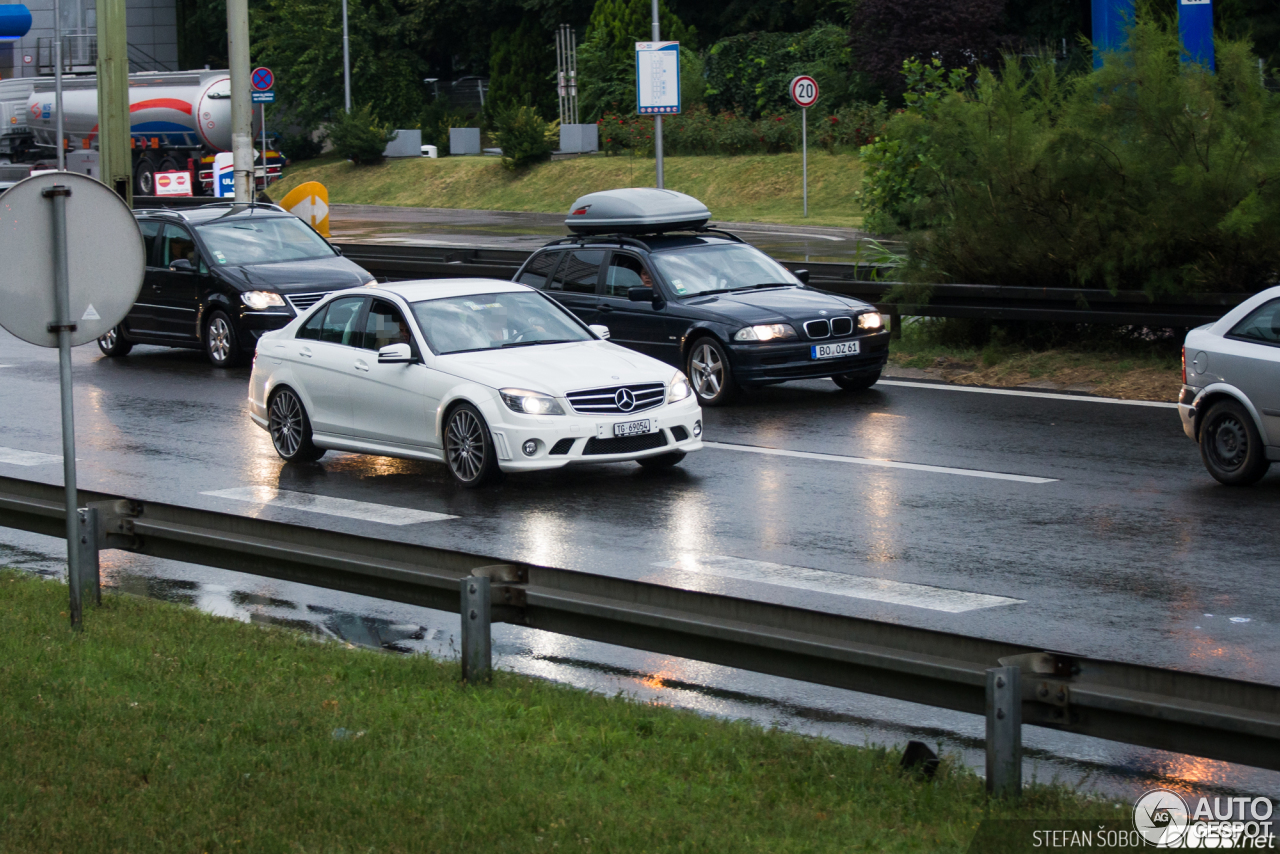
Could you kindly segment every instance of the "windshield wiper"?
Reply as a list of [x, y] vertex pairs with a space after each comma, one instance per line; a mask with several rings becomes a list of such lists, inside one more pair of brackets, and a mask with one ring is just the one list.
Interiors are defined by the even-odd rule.
[[794, 283], [772, 282], [762, 283], [750, 286], [741, 287], [732, 289], [731, 292], [740, 292], [760, 289], [789, 287], [793, 287]]
[[502, 343], [501, 348], [519, 347], [546, 344], [573, 343], [575, 339], [549, 339], [545, 340], [528, 341], [514, 342]]

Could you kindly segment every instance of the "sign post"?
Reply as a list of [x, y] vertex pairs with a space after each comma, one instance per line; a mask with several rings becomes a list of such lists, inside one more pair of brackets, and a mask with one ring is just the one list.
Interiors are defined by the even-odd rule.
[[811, 76], [801, 75], [792, 80], [789, 89], [791, 97], [796, 104], [801, 107], [802, 121], [802, 177], [803, 215], [807, 218], [808, 214], [807, 195], [807, 108], [814, 105], [818, 99], [819, 91], [817, 82]]
[[[660, 189], [664, 188], [662, 133], [662, 114], [679, 114], [680, 108], [679, 42], [655, 42], [636, 42], [637, 93], [637, 112], [642, 115], [654, 115], [655, 121], [656, 186]], [[653, 30], [656, 37], [658, 25], [655, 11]]]
[[[258, 67], [251, 72], [252, 102], [260, 105], [263, 181], [264, 192], [266, 187], [267, 165], [267, 139], [265, 117], [265, 103], [274, 103], [274, 75], [271, 69], [264, 67]], [[254, 190], [256, 195], [256, 180]]]
[[6, 258], [8, 276], [0, 277], [0, 324], [16, 337], [39, 346], [58, 348], [66, 515], [70, 626], [79, 631], [82, 623], [82, 567], [79, 557], [80, 529], [79, 525], [70, 347], [90, 342], [120, 324], [136, 300], [142, 284], [144, 257], [143, 242], [129, 206], [106, 185], [78, 173], [51, 172], [24, 179], [4, 193], [0, 209], [6, 227], [0, 230], [0, 257]]

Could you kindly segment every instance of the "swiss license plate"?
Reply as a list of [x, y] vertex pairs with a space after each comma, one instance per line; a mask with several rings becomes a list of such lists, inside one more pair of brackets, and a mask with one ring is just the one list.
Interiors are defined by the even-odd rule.
[[624, 437], [648, 434], [652, 432], [651, 421], [650, 419], [643, 420], [615, 423], [614, 428], [614, 437]]
[[817, 360], [854, 356], [860, 354], [860, 342], [855, 340], [845, 342], [811, 345], [811, 358]]

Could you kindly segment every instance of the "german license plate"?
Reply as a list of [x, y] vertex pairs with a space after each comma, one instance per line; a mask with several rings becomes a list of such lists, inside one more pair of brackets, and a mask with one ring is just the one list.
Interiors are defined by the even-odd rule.
[[845, 342], [811, 345], [811, 358], [815, 360], [828, 359], [860, 355], [860, 342], [855, 340]]
[[624, 437], [648, 434], [652, 432], [652, 423], [650, 419], [643, 420], [615, 423], [614, 428], [614, 437]]

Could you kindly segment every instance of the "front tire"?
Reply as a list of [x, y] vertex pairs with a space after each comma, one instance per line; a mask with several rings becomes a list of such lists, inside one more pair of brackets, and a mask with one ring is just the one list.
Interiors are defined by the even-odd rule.
[[314, 444], [309, 418], [299, 397], [292, 389], [285, 387], [273, 393], [268, 406], [268, 423], [273, 445], [278, 455], [287, 462], [314, 462], [327, 452]]
[[686, 457], [686, 452], [680, 451], [674, 451], [659, 455], [642, 458], [635, 460], [639, 465], [648, 470], [658, 470], [672, 467], [679, 464]]
[[122, 326], [117, 325], [101, 336], [97, 340], [100, 351], [108, 357], [124, 357], [131, 351], [133, 344], [125, 339], [123, 335]]
[[871, 388], [881, 377], [881, 370], [877, 369], [872, 372], [837, 375], [830, 377], [841, 390], [846, 392], [861, 391]]
[[238, 335], [229, 316], [223, 310], [215, 310], [209, 314], [205, 323], [204, 334], [205, 351], [209, 360], [215, 367], [228, 368], [238, 365], [242, 360], [243, 354]]
[[444, 433], [444, 447], [447, 466], [456, 483], [465, 488], [478, 488], [496, 483], [502, 479], [502, 473], [498, 465], [495, 448], [488, 428], [481, 413], [471, 404], [463, 403], [452, 410], [446, 422]]
[[1249, 412], [1236, 400], [1223, 400], [1213, 405], [1206, 414], [1200, 432], [1200, 448], [1202, 460], [1209, 473], [1222, 484], [1230, 486], [1244, 486], [1254, 484], [1265, 475], [1271, 464], [1266, 458], [1260, 435]]
[[687, 362], [687, 375], [701, 405], [711, 407], [726, 405], [738, 396], [739, 389], [733, 375], [727, 354], [721, 344], [714, 338], [704, 337], [696, 340], [690, 350]]

